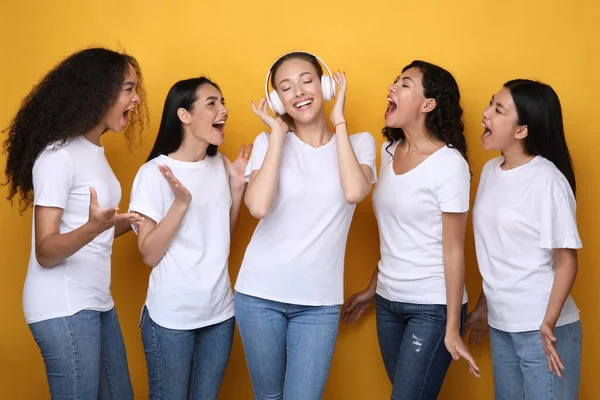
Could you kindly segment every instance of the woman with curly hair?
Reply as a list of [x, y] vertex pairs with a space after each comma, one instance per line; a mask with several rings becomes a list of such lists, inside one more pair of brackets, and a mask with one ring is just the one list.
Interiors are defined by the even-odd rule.
[[90, 48], [73, 54], [61, 62], [42, 79], [26, 97], [8, 129], [8, 137], [4, 144], [7, 152], [6, 175], [10, 201], [16, 196], [20, 196], [21, 212], [33, 205], [32, 247], [23, 296], [25, 318], [44, 358], [49, 386], [52, 398], [69, 399], [133, 399], [124, 344], [110, 289], [112, 243], [114, 238], [130, 230], [130, 225], [142, 222], [136, 213], [117, 214], [122, 189], [106, 159], [100, 138], [106, 131], [123, 132], [130, 143], [143, 128], [147, 113], [143, 102], [144, 94], [139, 66], [133, 57], [102, 48]]
[[422, 61], [412, 61], [389, 88], [384, 136], [387, 140], [382, 147], [382, 164], [373, 197], [374, 209], [380, 233], [381, 259], [367, 289], [350, 297], [342, 309], [343, 322], [357, 321], [375, 298], [377, 327], [380, 349], [387, 373], [393, 385], [392, 399], [424, 400], [437, 398], [451, 360], [463, 357], [468, 361], [471, 373], [478, 375], [478, 369], [461, 338], [467, 310], [467, 296], [464, 283], [464, 242], [469, 201], [470, 177], [458, 86], [452, 75], [438, 66]]

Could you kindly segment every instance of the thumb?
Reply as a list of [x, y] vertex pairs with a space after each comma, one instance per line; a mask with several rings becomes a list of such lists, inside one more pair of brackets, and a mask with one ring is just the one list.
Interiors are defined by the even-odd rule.
[[89, 188], [90, 194], [90, 205], [96, 205], [98, 204], [97, 199], [97, 194], [94, 188], [92, 187]]
[[229, 166], [233, 164], [231, 160], [224, 154], [222, 154], [223, 158], [223, 159], [225, 162], [227, 166]]
[[452, 357], [455, 360], [459, 360], [460, 358], [460, 356], [456, 348], [455, 344], [451, 344], [449, 349]]

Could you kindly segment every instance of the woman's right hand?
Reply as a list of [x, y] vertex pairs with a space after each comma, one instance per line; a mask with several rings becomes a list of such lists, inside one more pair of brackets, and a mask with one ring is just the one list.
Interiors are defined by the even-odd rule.
[[191, 203], [192, 196], [188, 189], [174, 176], [170, 168], [166, 165], [162, 165], [158, 167], [169, 184], [172, 190], [175, 197], [175, 202], [180, 204], [186, 207]]
[[133, 212], [120, 214], [117, 214], [119, 207], [117, 206], [107, 209], [102, 208], [98, 203], [97, 194], [94, 188], [90, 187], [90, 196], [89, 215], [87, 224], [97, 235], [113, 227], [118, 223], [122, 221], [126, 221], [130, 224], [138, 226], [145, 220], [138, 214]]
[[355, 322], [359, 320], [367, 309], [370, 307], [374, 300], [375, 296], [375, 290], [368, 288], [364, 290], [351, 296], [344, 304], [342, 308], [341, 315], [342, 321], [345, 323]]
[[251, 104], [253, 113], [259, 117], [271, 130], [271, 133], [274, 134], [285, 135], [289, 130], [288, 125], [279, 117], [274, 118], [268, 113], [267, 102], [265, 98], [262, 98], [257, 108], [255, 105], [253, 100]]
[[487, 307], [476, 307], [467, 317], [466, 324], [464, 328], [464, 332], [470, 331], [468, 342], [471, 343], [479, 344], [485, 340], [487, 336], [489, 328], [487, 318]]

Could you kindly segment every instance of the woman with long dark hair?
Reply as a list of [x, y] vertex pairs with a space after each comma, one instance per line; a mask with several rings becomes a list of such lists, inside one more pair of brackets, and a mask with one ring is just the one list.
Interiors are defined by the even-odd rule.
[[496, 399], [505, 400], [518, 398], [576, 400], [579, 388], [582, 330], [578, 309], [569, 294], [577, 274], [577, 249], [582, 247], [576, 220], [576, 182], [564, 132], [561, 106], [558, 96], [549, 85], [525, 79], [508, 81], [492, 98], [483, 115], [484, 130], [482, 140], [484, 149], [499, 151], [503, 154], [487, 162], [482, 171], [473, 212], [473, 223], [478, 264], [483, 280], [483, 291], [476, 307], [467, 320], [467, 329], [471, 329], [470, 339], [478, 342], [485, 337], [489, 323]]
[[141, 133], [147, 116], [140, 70], [136, 60], [128, 55], [101, 48], [91, 48], [73, 54], [62, 61], [40, 81], [26, 97], [8, 129], [6, 174], [9, 188], [9, 199], [20, 196], [21, 211], [33, 205], [32, 247], [23, 296], [25, 317], [44, 358], [51, 397], [65, 399], [132, 399], [133, 396], [122, 335], [110, 290], [112, 241], [142, 221], [135, 213], [117, 214], [121, 193], [121, 187], [106, 159], [100, 138], [107, 131], [122, 132], [130, 143], [135, 142], [136, 132]]
[[181, 80], [173, 85], [165, 100], [160, 128], [147, 162], [140, 169], [134, 181], [129, 209], [142, 215], [145, 221], [137, 228], [139, 250], [145, 263], [152, 267], [147, 295], [140, 323], [148, 370], [151, 399], [216, 399], [229, 357], [234, 331], [234, 310], [228, 270], [230, 238], [237, 221], [246, 185], [244, 174], [251, 148], [243, 145], [234, 163], [218, 152], [218, 146], [224, 142], [228, 112], [219, 85], [204, 77]]
[[383, 133], [386, 140], [381, 150], [382, 162], [372, 200], [380, 234], [381, 259], [367, 289], [349, 298], [341, 312], [344, 322], [356, 321], [376, 298], [377, 328], [380, 348], [387, 373], [392, 384], [392, 399], [423, 400], [437, 398], [451, 360], [463, 357], [468, 360], [470, 371], [477, 376], [478, 369], [461, 338], [467, 310], [467, 296], [464, 283], [464, 242], [469, 201], [470, 179], [459, 89], [454, 77], [441, 67], [422, 61], [414, 61], [403, 69], [402, 73], [389, 88], [385, 127]]

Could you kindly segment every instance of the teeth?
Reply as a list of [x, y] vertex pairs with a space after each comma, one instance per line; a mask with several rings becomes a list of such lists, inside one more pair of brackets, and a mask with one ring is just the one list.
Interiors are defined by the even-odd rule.
[[395, 102], [389, 97], [387, 97], [388, 102], [393, 103]]
[[309, 100], [307, 101], [301, 102], [296, 104], [295, 107], [298, 108], [302, 107], [306, 105], [308, 105], [312, 103], [313, 102]]
[[213, 124], [214, 125], [224, 125], [225, 123], [225, 121], [218, 121]]

